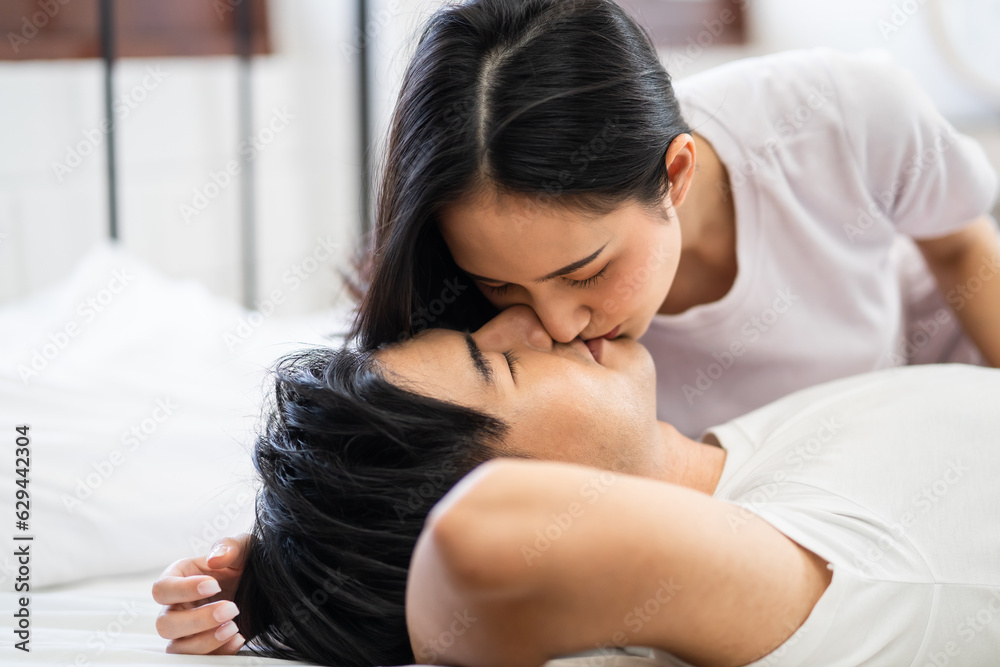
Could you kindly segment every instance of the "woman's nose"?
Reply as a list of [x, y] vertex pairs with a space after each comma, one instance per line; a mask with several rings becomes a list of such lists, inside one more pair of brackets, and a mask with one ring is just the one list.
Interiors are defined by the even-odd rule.
[[504, 310], [477, 332], [477, 342], [484, 348], [508, 349], [512, 347], [526, 346], [541, 351], [547, 352], [552, 349], [553, 341], [535, 312], [529, 307], [525, 305], [516, 305]]
[[569, 343], [579, 336], [589, 323], [591, 319], [591, 314], [589, 309], [579, 303], [571, 302], [552, 302], [544, 304], [536, 304], [537, 312], [537, 318], [553, 341], [560, 343]]

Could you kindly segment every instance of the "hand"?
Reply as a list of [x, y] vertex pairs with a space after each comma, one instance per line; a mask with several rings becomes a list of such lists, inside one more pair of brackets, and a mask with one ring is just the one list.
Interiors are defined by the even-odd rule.
[[238, 536], [223, 538], [216, 542], [208, 555], [178, 560], [169, 566], [152, 585], [152, 596], [156, 602], [165, 605], [156, 619], [155, 625], [159, 636], [171, 640], [166, 649], [167, 653], [234, 655], [245, 642], [233, 619], [239, 613], [233, 601], [243, 568], [248, 536], [243, 534]]

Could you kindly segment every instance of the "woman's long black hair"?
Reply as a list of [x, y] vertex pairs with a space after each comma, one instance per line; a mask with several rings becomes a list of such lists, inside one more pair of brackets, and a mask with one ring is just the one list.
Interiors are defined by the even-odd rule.
[[440, 207], [477, 191], [529, 195], [539, 207], [551, 204], [604, 213], [629, 200], [660, 209], [669, 185], [664, 156], [674, 137], [691, 131], [683, 120], [669, 78], [645, 32], [613, 0], [473, 0], [438, 11], [428, 23], [405, 75], [392, 121], [378, 194], [374, 239], [363, 261], [358, 290], [360, 301], [351, 336], [366, 349], [402, 339], [426, 327], [478, 328], [497, 312], [453, 260], [436, 227]]

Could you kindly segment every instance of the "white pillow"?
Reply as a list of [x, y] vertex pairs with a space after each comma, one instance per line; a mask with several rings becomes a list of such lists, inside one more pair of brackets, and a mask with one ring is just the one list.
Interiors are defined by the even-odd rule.
[[[266, 317], [211, 294], [197, 282], [169, 280], [117, 247], [105, 244], [95, 248], [65, 282], [46, 292], [0, 306], [0, 452], [0, 543], [6, 545], [0, 557], [0, 590], [14, 591], [19, 565], [10, 545], [30, 544], [31, 589], [102, 575], [144, 571], [165, 566], [175, 559], [204, 553], [215, 538], [245, 531], [252, 521], [255, 486], [249, 453], [259, 417], [267, 370], [281, 354], [308, 345], [338, 345], [349, 316], [344, 310], [309, 318]], [[28, 425], [30, 515], [27, 531], [16, 530], [15, 503], [18, 475], [15, 465], [16, 427]], [[35, 536], [32, 542], [13, 542], [11, 534]]]

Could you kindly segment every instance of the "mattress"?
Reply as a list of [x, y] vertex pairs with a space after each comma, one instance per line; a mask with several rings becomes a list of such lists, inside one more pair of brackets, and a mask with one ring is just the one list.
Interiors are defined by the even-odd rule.
[[[98, 667], [106, 665], [158, 664], [191, 667], [223, 667], [310, 664], [300, 662], [260, 658], [245, 650], [235, 656], [198, 656], [169, 654], [164, 651], [168, 641], [157, 636], [154, 623], [161, 607], [151, 598], [151, 586], [160, 571], [152, 571], [147, 573], [99, 578], [45, 589], [30, 595], [30, 654], [14, 647], [20, 640], [13, 635], [12, 613], [19, 608], [16, 593], [0, 593], [0, 605], [3, 620], [0, 631], [0, 664], [5, 666], [24, 665], [54, 665], [78, 667]], [[624, 654], [579, 656], [550, 661], [546, 667], [648, 667], [663, 663], [643, 654], [644, 649], [635, 649], [636, 655]]]

